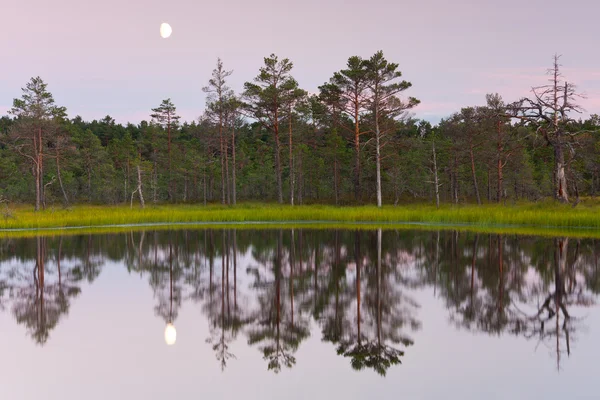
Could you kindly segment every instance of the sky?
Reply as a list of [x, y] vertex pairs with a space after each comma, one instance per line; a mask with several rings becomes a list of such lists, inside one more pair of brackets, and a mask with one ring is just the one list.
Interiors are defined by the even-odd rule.
[[[404, 77], [414, 85], [406, 94], [419, 98], [421, 103], [414, 111], [415, 117], [435, 122], [465, 106], [484, 105], [486, 93], [497, 92], [507, 101], [513, 101], [529, 93], [532, 86], [545, 84], [554, 53], [560, 54], [565, 78], [587, 96], [580, 102], [587, 114], [600, 113], [600, 54], [597, 50], [597, 23], [600, 7], [598, 0], [506, 0], [502, 1], [472, 0], [305, 0], [301, 1], [241, 0], [202, 1], [198, 0], [52, 0], [1, 0], [2, 33], [0, 37], [0, 115], [5, 115], [30, 78], [38, 75], [46, 82], [58, 105], [66, 106], [70, 117], [81, 116], [86, 120], [101, 119], [108, 114], [121, 123], [149, 120], [150, 110], [167, 98], [171, 98], [183, 120], [196, 120], [203, 112], [206, 94], [202, 92], [219, 57], [233, 73], [229, 80], [230, 86], [239, 93], [245, 83], [256, 76], [265, 56], [273, 53], [294, 63], [293, 75], [303, 89], [313, 93], [336, 71], [343, 69], [349, 56], [357, 55], [367, 58], [380, 49], [389, 61], [398, 63]], [[161, 22], [167, 22], [173, 27], [173, 35], [165, 40], [159, 36]]]

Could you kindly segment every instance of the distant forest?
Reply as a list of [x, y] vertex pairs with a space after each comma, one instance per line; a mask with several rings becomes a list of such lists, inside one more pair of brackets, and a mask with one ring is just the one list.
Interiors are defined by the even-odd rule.
[[89, 122], [78, 116], [69, 119], [66, 109], [56, 104], [47, 85], [40, 77], [31, 78], [7, 115], [0, 118], [0, 202], [35, 204], [36, 209], [80, 203], [108, 204], [187, 203], [213, 203], [234, 204], [239, 201], [259, 201], [298, 204], [395, 204], [406, 202], [486, 203], [550, 198], [577, 204], [582, 196], [594, 196], [600, 185], [600, 117], [596, 114], [581, 120], [577, 89], [560, 74], [559, 56], [555, 56], [548, 72], [548, 85], [532, 88], [528, 98], [504, 100], [497, 94], [487, 94], [485, 106], [465, 107], [434, 125], [413, 117], [411, 110], [419, 104], [417, 92], [402, 76], [398, 65], [387, 60], [381, 51], [369, 58], [349, 57], [347, 65], [319, 87], [318, 94], [307, 94], [293, 77], [293, 62], [273, 55], [266, 57], [255, 78], [245, 83], [243, 93], [236, 94], [226, 83], [231, 73], [219, 59], [211, 77], [206, 76], [206, 107], [198, 121], [182, 122], [171, 99], [157, 100], [157, 107], [148, 111], [148, 120], [137, 124], [120, 125], [111, 116]]

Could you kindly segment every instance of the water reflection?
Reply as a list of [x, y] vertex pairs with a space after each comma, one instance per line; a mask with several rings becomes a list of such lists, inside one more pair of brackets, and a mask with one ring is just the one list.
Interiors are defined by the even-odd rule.
[[26, 254], [15, 251], [9, 262], [2, 265], [2, 284], [3, 308], [8, 302], [18, 324], [24, 325], [27, 333], [33, 339], [36, 344], [43, 345], [47, 342], [51, 330], [55, 328], [62, 316], [67, 314], [70, 307], [71, 299], [77, 297], [80, 292], [78, 284], [83, 278], [81, 270], [77, 265], [69, 267], [61, 266], [63, 243], [63, 238], [58, 239], [57, 247], [49, 250], [46, 237], [40, 237], [28, 242], [26, 249], [22, 249]]
[[422, 309], [414, 296], [415, 290], [432, 288], [434, 296], [444, 302], [450, 320], [456, 328], [495, 336], [506, 333], [547, 346], [558, 369], [562, 357], [570, 355], [579, 333], [586, 328], [584, 308], [594, 306], [600, 289], [598, 262], [599, 247], [596, 240], [473, 234], [460, 232], [309, 230], [240, 231], [227, 230], [131, 232], [123, 234], [8, 239], [0, 241], [0, 309], [10, 312], [36, 344], [45, 345], [80, 293], [83, 282], [93, 284], [108, 262], [116, 263], [146, 280], [153, 293], [155, 315], [163, 320], [167, 345], [176, 344], [179, 309], [185, 304], [196, 307], [209, 324], [206, 340], [222, 370], [236, 357], [231, 345], [240, 338], [261, 355], [267, 368], [276, 373], [295, 366], [302, 343], [311, 335], [317, 335], [356, 370], [371, 369], [382, 375], [392, 366], [400, 363], [406, 350], [418, 341]]

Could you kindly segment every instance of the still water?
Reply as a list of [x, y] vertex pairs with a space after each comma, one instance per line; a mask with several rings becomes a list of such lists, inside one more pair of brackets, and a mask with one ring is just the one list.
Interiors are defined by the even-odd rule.
[[597, 305], [600, 288], [600, 241], [591, 239], [550, 238], [443, 231], [403, 231], [297, 230], [195, 230], [129, 232], [116, 234], [0, 239], [0, 399], [10, 399], [279, 399], [366, 399], [441, 399], [600, 398], [600, 390], [596, 386], [600, 356], [600, 309]]

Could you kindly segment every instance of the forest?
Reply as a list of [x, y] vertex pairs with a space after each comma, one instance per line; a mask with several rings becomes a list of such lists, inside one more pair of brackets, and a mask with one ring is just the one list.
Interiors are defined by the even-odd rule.
[[35, 205], [35, 210], [78, 204], [137, 205], [173, 203], [206, 204], [210, 203], [265, 202], [342, 205], [427, 203], [480, 204], [553, 199], [576, 206], [582, 197], [594, 197], [600, 184], [600, 117], [578, 106], [579, 90], [561, 74], [560, 56], [554, 56], [548, 72], [548, 85], [532, 88], [528, 98], [506, 99], [495, 93], [486, 94], [484, 106], [464, 107], [436, 124], [415, 118], [412, 110], [419, 105], [418, 92], [402, 75], [398, 64], [388, 61], [381, 50], [368, 58], [353, 56], [314, 93], [303, 90], [293, 76], [293, 62], [273, 55], [266, 57], [255, 78], [246, 82], [242, 93], [235, 93], [226, 83], [231, 72], [220, 59], [203, 89], [207, 102], [197, 121], [182, 122], [171, 99], [157, 99], [156, 108], [148, 110], [148, 120], [122, 125], [109, 116], [88, 122], [77, 116], [70, 118], [66, 108], [56, 104], [47, 82], [37, 76], [28, 81], [7, 116], [0, 117], [0, 202]]

